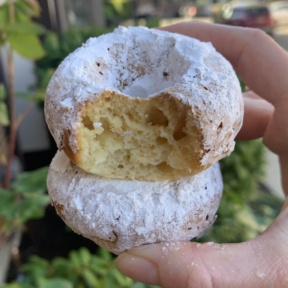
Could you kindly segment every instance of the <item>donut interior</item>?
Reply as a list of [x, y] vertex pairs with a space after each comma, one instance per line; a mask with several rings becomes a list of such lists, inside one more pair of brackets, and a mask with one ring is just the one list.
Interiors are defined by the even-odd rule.
[[198, 173], [200, 165], [200, 154], [197, 148], [201, 142], [201, 134], [193, 123], [193, 116], [188, 106], [166, 93], [150, 98], [132, 98], [113, 92], [105, 92], [94, 102], [88, 102], [82, 112], [81, 123], [78, 129], [78, 144], [82, 153], [78, 155], [71, 156], [78, 165], [88, 172], [102, 176], [119, 179], [131, 179], [155, 181], [178, 178], [184, 176]]

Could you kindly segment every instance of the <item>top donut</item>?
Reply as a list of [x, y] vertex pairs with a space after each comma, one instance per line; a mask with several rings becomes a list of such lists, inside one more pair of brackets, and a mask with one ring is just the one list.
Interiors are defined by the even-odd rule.
[[45, 114], [47, 123], [59, 149], [64, 151], [74, 163], [85, 171], [108, 178], [154, 181], [173, 179], [198, 173], [232, 152], [234, 148], [234, 139], [242, 125], [243, 113], [243, 102], [239, 81], [230, 63], [214, 49], [212, 45], [178, 34], [141, 27], [119, 27], [109, 34], [90, 39], [62, 62], [53, 76], [48, 86], [45, 101]]

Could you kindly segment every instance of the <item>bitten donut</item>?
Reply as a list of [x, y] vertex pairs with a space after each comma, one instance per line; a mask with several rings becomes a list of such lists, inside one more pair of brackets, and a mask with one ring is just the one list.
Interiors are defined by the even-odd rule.
[[210, 43], [205, 43], [182, 35], [141, 27], [119, 27], [114, 32], [89, 40], [64, 60], [56, 71], [49, 84], [46, 95], [45, 104], [46, 121], [59, 149], [64, 151], [71, 161], [87, 172], [108, 178], [153, 181], [176, 179], [198, 173], [232, 152], [234, 148], [234, 139], [242, 124], [243, 112], [243, 103], [239, 81], [230, 63], [215, 50]]
[[99, 245], [116, 254], [130, 248], [150, 243], [173, 241], [190, 240], [195, 237], [199, 237], [203, 232], [213, 224], [222, 193], [222, 179], [218, 162], [206, 170], [196, 175], [174, 180], [169, 180], [152, 182], [109, 179], [87, 173], [74, 165], [62, 151], [57, 153], [50, 166], [48, 177], [48, 189], [52, 203], [63, 220], [76, 232], [94, 241]]

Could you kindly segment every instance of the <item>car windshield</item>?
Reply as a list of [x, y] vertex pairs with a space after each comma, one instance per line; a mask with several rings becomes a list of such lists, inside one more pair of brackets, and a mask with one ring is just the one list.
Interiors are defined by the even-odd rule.
[[267, 15], [269, 12], [267, 8], [265, 7], [248, 7], [250, 8], [244, 7], [236, 7], [238, 8], [234, 8], [232, 18], [237, 19], [242, 18], [246, 16], [251, 17], [256, 16]]
[[247, 10], [245, 8], [239, 7], [240, 8], [235, 8], [233, 11], [232, 18], [235, 19], [239, 19], [244, 18], [247, 14]]

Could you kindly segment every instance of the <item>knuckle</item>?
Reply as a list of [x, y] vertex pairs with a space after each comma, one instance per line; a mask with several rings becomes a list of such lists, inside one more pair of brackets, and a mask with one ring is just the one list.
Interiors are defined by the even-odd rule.
[[271, 37], [269, 36], [263, 31], [259, 29], [255, 28], [244, 28], [246, 29], [247, 37], [255, 42], [260, 41], [260, 43], [264, 41], [270, 40]]

